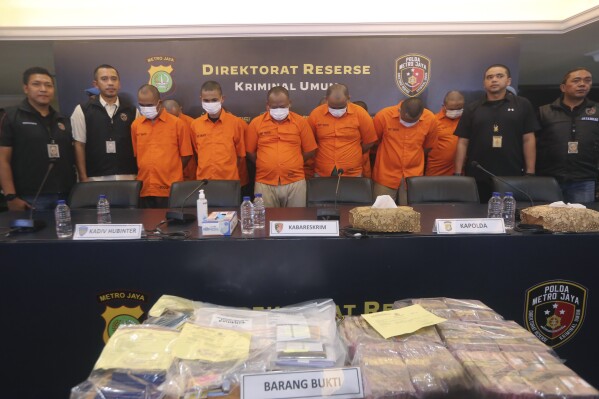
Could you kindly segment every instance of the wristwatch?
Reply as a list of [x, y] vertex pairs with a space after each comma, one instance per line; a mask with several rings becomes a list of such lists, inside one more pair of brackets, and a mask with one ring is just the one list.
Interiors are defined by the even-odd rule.
[[14, 200], [18, 197], [17, 196], [16, 194], [5, 194], [5, 198], [7, 202], [9, 202]]

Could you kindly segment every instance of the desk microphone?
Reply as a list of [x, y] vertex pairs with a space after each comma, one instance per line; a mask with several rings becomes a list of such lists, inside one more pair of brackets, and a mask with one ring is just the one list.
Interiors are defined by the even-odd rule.
[[185, 203], [190, 197], [204, 186], [208, 184], [208, 180], [201, 180], [199, 184], [186, 196], [182, 203], [179, 211], [166, 211], [166, 218], [169, 222], [178, 223], [188, 223], [192, 222], [196, 220], [196, 215], [189, 213], [184, 213], [184, 207]]
[[319, 208], [317, 211], [317, 220], [340, 220], [340, 213], [337, 207], [338, 198], [339, 192], [340, 180], [344, 172], [344, 169], [337, 169], [337, 177], [338, 177], [335, 194], [334, 205], [334, 209], [328, 208]]
[[50, 173], [54, 166], [54, 162], [50, 161], [47, 170], [43, 179], [31, 204], [30, 214], [28, 219], [16, 219], [10, 222], [10, 228], [16, 230], [14, 231], [25, 233], [34, 232], [39, 230], [46, 226], [46, 221], [38, 219], [37, 220], [33, 219], [33, 216], [38, 198], [48, 178]]
[[509, 183], [503, 179], [497, 176], [491, 172], [486, 169], [476, 161], [473, 161], [469, 164], [473, 167], [477, 168], [481, 170], [488, 175], [494, 178], [508, 186], [514, 190], [524, 195], [529, 200], [531, 207], [535, 205], [532, 198], [528, 193], [517, 187]]

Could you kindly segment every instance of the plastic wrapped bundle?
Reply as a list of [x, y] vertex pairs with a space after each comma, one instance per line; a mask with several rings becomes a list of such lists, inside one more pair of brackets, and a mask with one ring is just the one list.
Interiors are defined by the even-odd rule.
[[412, 383], [417, 391], [419, 397], [424, 398], [435, 397], [448, 394], [458, 397], [464, 397], [461, 395], [466, 395], [470, 387], [470, 380], [461, 365], [444, 346], [437, 344], [418, 341], [409, 341], [400, 343], [398, 349], [401, 356], [407, 365]]
[[271, 369], [317, 368], [338, 367], [345, 365], [347, 351], [340, 338], [338, 332], [336, 318], [336, 305], [330, 298], [293, 305], [275, 310], [270, 313], [271, 322], [275, 329], [276, 344], [271, 359]]
[[365, 392], [368, 399], [413, 399], [417, 398], [416, 391], [410, 379], [410, 374], [406, 365], [399, 353], [399, 342], [380, 341], [376, 343], [362, 344], [357, 346], [352, 365], [361, 367]]
[[441, 337], [451, 351], [467, 350], [470, 351], [521, 351], [552, 352], [552, 349], [541, 342], [531, 333], [513, 321], [486, 321], [474, 322], [449, 321], [436, 325]]
[[576, 399], [599, 398], [599, 392], [553, 356], [545, 352], [538, 353], [532, 352], [477, 352], [457, 351], [456, 355], [473, 380], [477, 391], [481, 397], [500, 398], [549, 398]]
[[70, 399], [161, 399], [165, 396], [161, 387], [165, 381], [166, 371], [173, 361], [172, 348], [179, 336], [179, 332], [172, 329], [153, 326], [135, 325], [123, 325], [112, 335], [95, 365], [93, 370], [87, 380], [72, 389]]
[[500, 321], [504, 318], [479, 300], [468, 300], [448, 298], [419, 298], [417, 299], [406, 299], [397, 301], [393, 304], [393, 308], [397, 309], [417, 304], [421, 305], [425, 309], [438, 316], [449, 320], [472, 321]]
[[[350, 359], [353, 358], [357, 345], [361, 343], [384, 341], [384, 338], [375, 330], [371, 326], [365, 319], [360, 316], [348, 316], [343, 319], [339, 326], [339, 335], [348, 348]], [[434, 326], [421, 328], [421, 329], [413, 333], [390, 338], [391, 341], [420, 340], [428, 342], [433, 342], [441, 344], [442, 342]]]
[[478, 397], [504, 399], [519, 399], [536, 398], [535, 393], [531, 386], [520, 376], [516, 370], [512, 369], [501, 352], [478, 352], [458, 351], [455, 354], [472, 379]]

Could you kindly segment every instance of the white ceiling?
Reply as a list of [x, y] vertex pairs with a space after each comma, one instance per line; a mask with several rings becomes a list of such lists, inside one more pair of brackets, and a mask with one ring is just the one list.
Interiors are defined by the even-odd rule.
[[225, 37], [236, 36], [297, 36], [398, 35], [479, 34], [564, 33], [599, 20], [599, 0], [503, 0], [495, 3], [477, 0], [429, 0], [425, 2], [415, 2], [380, 0], [358, 1], [352, 0], [338, 1], [304, 0], [300, 2], [230, 0], [208, 3], [203, 1], [170, 3], [162, 0], [105, 0], [98, 2], [75, 0], [59, 0], [52, 2], [45, 0], [0, 0], [0, 38], [18, 40], [137, 38]]

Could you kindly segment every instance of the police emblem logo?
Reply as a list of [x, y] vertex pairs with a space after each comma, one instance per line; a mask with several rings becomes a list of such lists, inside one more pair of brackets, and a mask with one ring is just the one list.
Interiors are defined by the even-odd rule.
[[173, 70], [171, 65], [166, 66], [162, 65], [157, 66], [151, 66], [148, 72], [150, 76], [150, 79], [148, 83], [156, 87], [160, 93], [165, 93], [169, 92], [172, 88], [174, 83], [171, 74]]
[[575, 336], [582, 325], [585, 315], [587, 299], [587, 288], [575, 282], [556, 280], [541, 283], [530, 288], [526, 291], [525, 314], [525, 325], [537, 338], [547, 345], [555, 348], [564, 344]]
[[424, 91], [430, 82], [431, 62], [429, 58], [420, 54], [406, 54], [396, 59], [395, 72], [396, 83], [399, 89], [408, 97], [415, 97]]
[[594, 115], [596, 112], [596, 108], [594, 107], [590, 107], [585, 110], [586, 114], [590, 116], [590, 115]]
[[452, 223], [449, 221], [445, 221], [444, 224], [445, 231], [449, 232], [452, 231]]
[[102, 316], [104, 318], [106, 325], [103, 334], [103, 339], [106, 344], [108, 340], [121, 325], [135, 325], [140, 324], [139, 318], [144, 314], [144, 312], [139, 305], [133, 308], [125, 306], [121, 306], [117, 308], [114, 308], [110, 306], [107, 306]]
[[63, 124], [65, 123], [59, 122], [58, 121], [57, 126], [60, 130], [65, 131], [66, 129], [65, 125]]
[[88, 226], [79, 226], [78, 231], [79, 236], [84, 236], [88, 231]]
[[127, 114], [123, 113], [122, 112], [119, 116], [122, 121], [125, 122], [129, 119], [128, 118]]
[[275, 230], [277, 233], [281, 233], [283, 230], [283, 223], [275, 223]]

